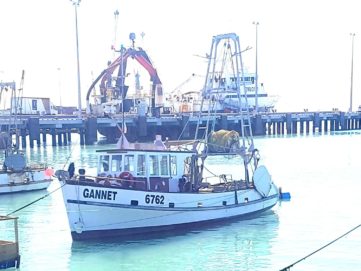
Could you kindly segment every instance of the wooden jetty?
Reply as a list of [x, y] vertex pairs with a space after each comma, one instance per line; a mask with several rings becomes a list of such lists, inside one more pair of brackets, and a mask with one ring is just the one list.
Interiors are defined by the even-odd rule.
[[[16, 217], [4, 216], [0, 216], [0, 222], [3, 226], [5, 222], [13, 222], [13, 228], [14, 234], [13, 238], [14, 240], [9, 241], [7, 237], [6, 240], [2, 240], [3, 237], [0, 234], [0, 269], [5, 269], [14, 267], [19, 268], [20, 264], [19, 244], [18, 235], [18, 218]], [[4, 233], [4, 232], [8, 233], [10, 230], [8, 229], [8, 225], [6, 225], [7, 230], [2, 232]]]
[[[122, 126], [123, 120], [126, 125], [128, 139], [133, 142], [142, 142], [154, 140], [156, 134], [161, 134], [163, 138], [176, 139], [181, 135], [183, 139], [190, 139], [194, 137], [194, 131], [197, 121], [198, 113], [191, 113], [173, 114], [141, 115], [126, 113], [109, 117], [97, 117], [90, 115], [84, 115], [80, 117], [72, 115], [19, 115], [14, 122], [10, 125], [10, 129], [15, 133], [15, 126], [23, 148], [27, 147], [27, 137], [31, 148], [35, 145], [39, 146], [47, 143], [47, 135], [51, 135], [52, 146], [70, 145], [74, 133], [80, 135], [80, 145], [92, 145], [98, 140], [98, 132], [102, 135], [106, 136], [110, 143], [115, 141], [121, 133], [118, 128]], [[310, 112], [258, 113], [251, 116], [252, 133], [257, 136], [278, 135], [326, 133], [336, 131], [361, 130], [361, 112], [344, 112], [336, 111]], [[234, 113], [220, 113], [214, 116], [217, 129], [230, 129], [239, 130], [242, 116]], [[1, 131], [9, 131], [9, 116], [0, 116]]]

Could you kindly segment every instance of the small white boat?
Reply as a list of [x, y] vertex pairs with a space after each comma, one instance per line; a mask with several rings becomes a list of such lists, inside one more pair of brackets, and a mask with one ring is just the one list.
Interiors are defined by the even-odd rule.
[[[215, 118], [210, 111], [205, 117], [200, 111], [195, 140], [190, 142], [163, 142], [159, 136], [153, 144], [137, 143], [128, 143], [124, 134], [117, 149], [100, 150], [96, 176], [89, 176], [84, 169], [78, 169], [79, 174], [75, 174], [75, 168], [72, 163], [67, 171], [59, 170], [55, 174], [63, 185], [62, 191], [72, 237], [75, 240], [120, 235], [140, 234], [201, 225], [229, 219], [242, 218], [260, 213], [271, 208], [278, 202], [279, 192], [265, 166], [261, 164], [258, 150], [254, 147], [249, 112], [239, 110], [244, 117], [240, 119], [241, 132], [221, 130], [215, 131]], [[242, 71], [240, 49], [238, 36], [234, 33], [214, 36], [207, 73], [211, 77], [217, 70], [226, 67], [217, 65], [216, 56], [217, 47], [224, 44], [228, 46], [219, 49], [234, 50], [227, 55], [234, 69]], [[207, 83], [206, 94], [217, 96], [217, 92], [212, 92], [213, 87]], [[237, 83], [235, 91], [239, 93], [242, 88]], [[230, 165], [234, 172], [229, 171]], [[239, 99], [245, 96], [238, 95]], [[236, 82], [241, 82], [236, 77]]]
[[[4, 156], [2, 166], [0, 166], [0, 194], [6, 194], [24, 192], [38, 190], [47, 189], [52, 181], [53, 170], [44, 164], [32, 164], [27, 162], [24, 154], [19, 149], [19, 139], [16, 119], [17, 117], [17, 110], [19, 107], [20, 97], [16, 97], [16, 91], [15, 83], [5, 86], [11, 89], [11, 104], [8, 128], [8, 132], [0, 132], [0, 150], [4, 150]], [[12, 134], [15, 134], [15, 142], [13, 142]], [[23, 73], [22, 81], [24, 76], [24, 71]]]
[[13, 147], [5, 151], [5, 158], [2, 165], [0, 169], [0, 194], [6, 194], [24, 192], [38, 190], [47, 189], [52, 181], [53, 170], [49, 168], [44, 164], [30, 164], [26, 162], [25, 155], [18, 150]]

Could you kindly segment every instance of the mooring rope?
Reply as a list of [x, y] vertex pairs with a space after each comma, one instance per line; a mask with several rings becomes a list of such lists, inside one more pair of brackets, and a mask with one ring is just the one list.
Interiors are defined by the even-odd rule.
[[282, 269], [279, 270], [282, 271], [289, 271], [291, 267], [292, 267], [302, 261], [306, 259], [316, 253], [320, 251], [344, 237], [352, 232], [358, 228], [361, 227], [361, 223], [353, 228], [335, 239], [318, 249], [309, 254], [295, 262], [288, 266]]
[[[37, 199], [23, 206], [8, 214], [6, 215], [9, 216], [29, 206], [30, 206], [35, 203], [45, 198], [62, 188], [66, 183], [64, 182], [61, 186], [52, 191]], [[71, 156], [73, 152], [73, 145], [70, 150], [70, 152], [63, 166], [63, 168], [64, 170], [67, 163], [68, 163]], [[76, 143], [78, 143], [77, 141]]]
[[178, 140], [180, 140], [183, 135], [183, 134], [185, 131], [188, 124], [190, 120], [190, 118], [188, 118], [179, 136], [178, 135]]
[[62, 188], [66, 183], [64, 182], [61, 186], [52, 191], [37, 199], [17, 209], [6, 215], [7, 216], [9, 216], [29, 206], [47, 197], [58, 190]]

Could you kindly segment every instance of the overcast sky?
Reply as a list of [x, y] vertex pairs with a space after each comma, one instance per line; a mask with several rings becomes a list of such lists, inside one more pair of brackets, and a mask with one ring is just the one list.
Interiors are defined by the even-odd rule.
[[[355, 110], [361, 103], [361, 18], [358, 0], [328, 1], [304, 0], [300, 1], [280, 0], [258, 0], [246, 1], [238, 0], [208, 1], [184, 0], [180, 1], [154, 0], [82, 0], [78, 9], [78, 20], [82, 105], [85, 106], [85, 95], [92, 81], [106, 66], [107, 61], [115, 57], [110, 49], [116, 37], [118, 46], [130, 44], [128, 36], [131, 31], [137, 34], [137, 43], [147, 51], [157, 69], [165, 91], [170, 91], [187, 79], [192, 73], [205, 74], [204, 60], [196, 55], [204, 55], [209, 52], [212, 36], [224, 33], [234, 32], [239, 34], [242, 48], [249, 46], [254, 48], [244, 53], [244, 63], [251, 71], [255, 66], [255, 26], [251, 23], [258, 20], [258, 63], [259, 79], [264, 85], [269, 94], [280, 96], [277, 107], [279, 111], [288, 110], [330, 110], [336, 107], [344, 111], [348, 111], [350, 100], [351, 76], [351, 52], [352, 45], [350, 33], [356, 33], [354, 41], [354, 61], [353, 106]], [[19, 86], [22, 69], [25, 69], [24, 96], [50, 97], [56, 105], [77, 105], [77, 77], [74, 5], [68, 0], [0, 0], [0, 80], [5, 81], [15, 80]], [[119, 11], [117, 25], [114, 16], [115, 10]], [[141, 38], [142, 31], [146, 35]]]

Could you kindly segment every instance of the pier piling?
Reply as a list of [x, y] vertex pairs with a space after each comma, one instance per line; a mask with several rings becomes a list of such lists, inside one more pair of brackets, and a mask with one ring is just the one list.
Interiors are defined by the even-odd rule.
[[52, 142], [52, 146], [56, 146], [56, 130], [55, 129], [51, 129]]
[[[88, 145], [94, 144], [97, 140], [97, 119], [93, 117], [87, 119], [85, 125], [86, 125], [85, 134], [85, 144]], [[66, 134], [63, 135], [66, 136]]]
[[62, 135], [60, 131], [57, 133], [58, 141], [58, 146], [62, 146], [63, 144], [62, 139]]
[[141, 137], [145, 137], [147, 134], [147, 121], [146, 116], [138, 116], [138, 136]]
[[84, 129], [79, 129], [80, 141], [80, 145], [85, 145], [85, 134]]
[[39, 147], [40, 145], [40, 129], [39, 118], [35, 118], [33, 117], [28, 119], [28, 124], [29, 138], [30, 147], [33, 148], [34, 146], [34, 145], [33, 141], [36, 140]]

